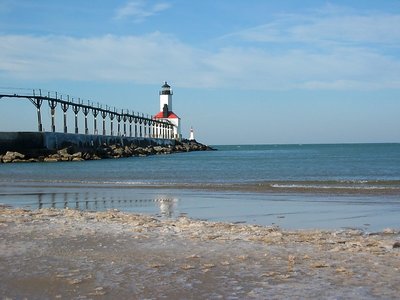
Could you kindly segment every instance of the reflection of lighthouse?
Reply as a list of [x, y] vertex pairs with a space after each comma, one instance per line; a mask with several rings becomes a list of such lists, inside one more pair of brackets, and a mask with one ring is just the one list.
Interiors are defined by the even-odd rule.
[[191, 126], [189, 139], [190, 141], [194, 141], [195, 140], [194, 136], [194, 132], [192, 127]]
[[160, 210], [161, 215], [167, 217], [172, 217], [174, 213], [176, 204], [178, 201], [178, 199], [169, 197], [167, 196], [161, 196], [161, 195], [157, 197], [156, 201], [158, 202]]

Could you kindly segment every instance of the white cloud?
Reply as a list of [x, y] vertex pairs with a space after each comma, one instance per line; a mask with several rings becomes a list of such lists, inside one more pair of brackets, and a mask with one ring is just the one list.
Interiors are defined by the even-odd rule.
[[400, 88], [400, 62], [385, 56], [362, 49], [337, 49], [325, 54], [314, 54], [301, 50], [290, 51], [277, 54], [272, 54], [264, 50], [250, 49], [228, 48], [207, 57], [207, 61], [218, 76], [218, 85], [229, 87], [233, 86], [254, 89], [280, 90], [291, 89], [319, 89], [343, 90]]
[[[128, 81], [135, 81], [141, 83], [147, 83], [163, 80], [173, 73], [184, 81], [187, 73], [196, 69], [194, 57], [199, 56], [199, 52], [195, 55], [196, 50], [191, 48], [168, 36], [156, 33], [145, 36], [130, 36], [120, 37], [109, 35], [93, 38], [79, 38], [48, 36], [44, 37], [26, 36], [0, 36], [0, 41], [3, 45], [0, 49], [0, 72], [8, 77], [27, 79], [31, 78], [42, 79], [85, 80]], [[179, 71], [186, 71], [181, 77]]]
[[152, 16], [162, 11], [166, 10], [170, 7], [170, 3], [162, 2], [156, 3], [151, 5], [147, 1], [143, 0], [135, 0], [127, 2], [124, 6], [117, 9], [115, 13], [115, 19], [120, 19], [133, 18], [137, 22], [141, 22], [147, 18]]
[[278, 52], [272, 52], [267, 49], [246, 47], [228, 47], [207, 51], [195, 48], [182, 42], [171, 36], [159, 33], [155, 33], [143, 36], [125, 36], [121, 37], [110, 35], [92, 38], [82, 38], [47, 36], [42, 37], [15, 35], [0, 36], [0, 79], [15, 79], [99, 81], [129, 81], [141, 84], [159, 82], [168, 78], [181, 87], [198, 87], [213, 88], [217, 87], [268, 90], [305, 89], [355, 90], [395, 88], [400, 90], [400, 62], [398, 58], [386, 55], [367, 48], [359, 47], [333, 47], [326, 51], [316, 53], [305, 49], [297, 49]]
[[357, 15], [317, 14], [312, 15], [283, 15], [279, 16], [274, 20], [268, 23], [229, 34], [224, 38], [238, 38], [246, 41], [261, 42], [302, 43], [316, 43], [322, 45], [327, 43], [344, 44], [358, 44], [365, 43], [393, 45], [399, 46], [400, 40], [400, 15], [391, 14]]
[[306, 25], [300, 25], [292, 28], [293, 37], [297, 40], [304, 41], [328, 41], [340, 43], [366, 43], [393, 44], [398, 45], [400, 41], [400, 33], [397, 29], [400, 25], [400, 15], [377, 15], [375, 16], [340, 16], [323, 19], [316, 19], [312, 24]]

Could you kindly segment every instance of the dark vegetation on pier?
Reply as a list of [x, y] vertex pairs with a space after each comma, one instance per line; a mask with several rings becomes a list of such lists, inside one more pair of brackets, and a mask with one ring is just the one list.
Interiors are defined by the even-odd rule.
[[195, 141], [184, 140], [181, 142], [176, 141], [175, 145], [161, 146], [155, 146], [151, 145], [142, 147], [132, 144], [123, 146], [119, 144], [109, 145], [104, 144], [93, 148], [88, 151], [84, 151], [75, 152], [73, 147], [67, 147], [50, 154], [37, 152], [35, 155], [18, 152], [10, 151], [0, 154], [0, 163], [35, 162], [48, 162], [71, 161], [97, 160], [101, 159], [118, 158], [167, 154], [196, 151], [210, 151], [215, 149]]

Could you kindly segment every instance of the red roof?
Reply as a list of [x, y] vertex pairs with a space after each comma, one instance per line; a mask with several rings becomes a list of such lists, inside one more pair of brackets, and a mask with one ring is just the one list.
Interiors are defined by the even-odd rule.
[[[170, 111], [169, 110], [167, 118], [170, 119], [180, 118], [177, 115]], [[164, 118], [163, 113], [162, 111], [158, 113], [153, 117], [156, 119], [160, 119]]]

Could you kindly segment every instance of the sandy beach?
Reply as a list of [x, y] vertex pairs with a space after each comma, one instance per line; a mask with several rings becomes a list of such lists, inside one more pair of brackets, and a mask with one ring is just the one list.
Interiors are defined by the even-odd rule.
[[0, 294], [3, 299], [217, 299], [279, 299], [283, 298], [364, 299], [398, 299], [400, 290], [399, 280], [400, 262], [400, 234], [398, 230], [388, 229], [378, 233], [366, 233], [353, 230], [329, 231], [284, 231], [276, 227], [266, 227], [250, 225], [208, 222], [190, 219], [183, 216], [177, 219], [161, 219], [148, 216], [123, 213], [118, 211], [96, 212], [85, 212], [73, 210], [43, 209], [34, 211], [1, 207], [0, 215]]

